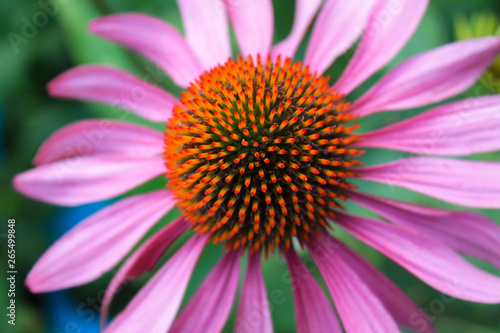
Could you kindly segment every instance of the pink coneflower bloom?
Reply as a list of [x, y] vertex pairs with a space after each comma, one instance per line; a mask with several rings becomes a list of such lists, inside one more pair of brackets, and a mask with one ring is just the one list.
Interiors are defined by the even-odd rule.
[[[151, 121], [167, 123], [165, 134], [150, 128], [115, 120], [84, 120], [66, 126], [45, 140], [34, 159], [35, 168], [15, 176], [15, 189], [30, 197], [56, 205], [74, 206], [116, 197], [164, 173], [168, 181], [166, 188], [121, 199], [81, 222], [50, 248], [35, 265], [25, 282], [33, 292], [45, 292], [76, 286], [92, 281], [119, 263], [161, 217], [177, 206], [184, 214], [150, 238], [127, 258], [110, 284], [103, 301], [103, 324], [112, 298], [124, 282], [153, 269], [161, 256], [178, 237], [192, 227], [194, 234], [155, 274], [105, 330], [110, 332], [221, 332], [237, 295], [241, 256], [249, 256], [237, 312], [235, 332], [272, 332], [272, 321], [261, 269], [261, 254], [281, 253], [289, 267], [295, 302], [295, 314], [298, 332], [399, 332], [399, 326], [420, 332], [434, 332], [431, 322], [405, 294], [366, 260], [334, 237], [336, 225], [368, 244], [434, 288], [455, 298], [482, 303], [500, 303], [500, 278], [474, 267], [462, 255], [478, 258], [500, 268], [500, 227], [476, 212], [440, 210], [366, 194], [350, 182], [357, 178], [402, 187], [457, 205], [487, 208], [500, 208], [500, 163], [437, 157], [466, 155], [500, 149], [500, 96], [480, 97], [434, 107], [411, 119], [365, 134], [355, 134], [356, 119], [380, 112], [417, 108], [448, 99], [470, 88], [500, 52], [500, 37], [487, 37], [453, 43], [408, 59], [391, 70], [356, 102], [349, 99], [350, 92], [389, 62], [410, 38], [426, 10], [427, 0], [350, 0], [297, 0], [294, 26], [288, 38], [273, 46], [273, 10], [271, 0], [234, 1], [178, 0], [186, 36], [159, 19], [141, 14], [117, 14], [97, 19], [90, 24], [90, 32], [130, 48], [157, 64], [184, 90], [180, 98], [119, 69], [90, 64], [71, 69], [53, 80], [48, 87], [51, 96], [115, 104], [134, 93], [141, 98], [121, 106]], [[184, 308], [179, 310], [189, 279], [204, 247], [209, 243], [224, 243], [225, 253]], [[361, 165], [363, 147], [384, 148], [425, 155], [369, 167]], [[359, 46], [340, 79], [333, 86], [322, 73], [360, 37]], [[299, 246], [307, 250], [324, 278], [336, 310], [297, 252]], [[351, 215], [343, 209], [342, 201], [350, 201], [375, 211], [384, 220]], [[310, 24], [312, 31], [303, 62], [291, 61]], [[232, 26], [241, 53], [235, 58], [231, 52], [228, 20]], [[85, 135], [99, 138], [89, 147]]]

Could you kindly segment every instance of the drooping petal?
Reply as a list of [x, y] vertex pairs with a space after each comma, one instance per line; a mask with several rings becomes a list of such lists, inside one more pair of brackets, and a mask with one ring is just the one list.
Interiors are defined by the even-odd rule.
[[266, 57], [270, 50], [273, 36], [274, 28], [273, 8], [271, 0], [224, 0], [238, 43], [242, 55], [246, 58], [249, 54], [255, 60], [258, 53], [262, 57]]
[[28, 275], [26, 283], [32, 292], [45, 292], [57, 290], [84, 284], [97, 278], [117, 264], [133, 247], [152, 226], [173, 207], [175, 202], [171, 194], [166, 189], [123, 199], [104, 208], [81, 222], [51, 246], [37, 262]]
[[343, 332], [341, 328], [336, 315], [329, 300], [322, 289], [294, 250], [289, 250], [285, 255], [290, 275], [294, 299], [297, 328], [297, 333], [306, 333], [310, 332], [325, 333]]
[[231, 56], [231, 49], [227, 17], [227, 14], [220, 0], [177, 0], [182, 18], [187, 41], [200, 60], [201, 63], [206, 70], [218, 64], [225, 63]]
[[486, 217], [476, 212], [464, 211], [450, 211], [420, 206], [365, 194], [353, 192], [350, 197], [354, 202], [370, 209], [393, 222], [416, 231], [463, 254], [481, 259], [500, 267], [500, 226]]
[[164, 253], [179, 236], [188, 229], [189, 224], [182, 217], [177, 219], [161, 230], [145, 242], [127, 259], [114, 276], [107, 289], [102, 302], [101, 313], [101, 328], [106, 324], [109, 307], [115, 294], [122, 285], [129, 280], [138, 277], [154, 268], [159, 259]]
[[317, 72], [321, 74], [332, 64], [337, 57], [349, 49], [354, 42], [361, 34], [367, 22], [370, 13], [377, 0], [352, 0], [348, 1], [340, 0], [328, 0], [321, 10], [315, 23], [305, 56], [304, 63], [310, 66], [311, 72]]
[[494, 60], [500, 52], [500, 37], [486, 37], [456, 42], [443, 46], [408, 59], [384, 76], [381, 80], [356, 102], [352, 106], [354, 115], [364, 116], [381, 111], [390, 111], [414, 108], [438, 102], [454, 96], [466, 90], [475, 83], [483, 72]]
[[173, 106], [177, 103], [178, 99], [171, 94], [158, 87], [122, 70], [106, 66], [98, 65], [83, 65], [71, 69], [59, 75], [48, 84], [47, 88], [50, 95], [55, 97], [105, 103], [113, 106], [122, 108], [132, 112], [146, 119], [157, 122], [166, 122], [171, 115]]
[[235, 329], [235, 333], [272, 333], [273, 329], [270, 310], [269, 303], [263, 278], [260, 260], [260, 254], [259, 252], [249, 255], [245, 280], [241, 293], [238, 314], [236, 318]]
[[347, 94], [384, 66], [403, 48], [418, 26], [426, 10], [428, 4], [428, 0], [404, 0], [400, 1], [384, 0], [378, 2], [371, 14], [364, 34], [355, 54], [339, 80], [334, 86], [336, 90], [342, 93]]
[[15, 190], [29, 197], [45, 202], [62, 206], [75, 206], [112, 198], [122, 194], [162, 174], [166, 171], [162, 157], [138, 158], [115, 156], [81, 156], [42, 165], [16, 175], [13, 181]]
[[309, 26], [317, 12], [323, 0], [296, 0], [295, 9], [295, 16], [292, 30], [287, 37], [272, 48], [272, 55], [275, 59], [278, 56], [293, 58], [297, 49], [303, 38]]
[[336, 249], [337, 253], [356, 273], [380, 300], [399, 326], [414, 330], [423, 333], [431, 333], [435, 332], [433, 325], [425, 313], [402, 291], [383, 274], [365, 259], [355, 252], [338, 241], [339, 246]]
[[169, 25], [158, 18], [142, 14], [130, 13], [125, 14], [115, 14], [95, 19], [91, 23], [89, 28], [92, 33], [104, 38], [111, 40], [129, 48], [139, 53], [153, 62], [161, 68], [171, 77], [174, 82], [180, 86], [185, 87], [204, 71], [196, 56], [179, 32]]
[[171, 326], [173, 321], [180, 306], [188, 283], [195, 265], [206, 243], [206, 237], [199, 235], [195, 235], [179, 250], [170, 258], [167, 262], [139, 292], [127, 306], [110, 324], [103, 332], [108, 333], [141, 332], [167, 332]]
[[411, 157], [393, 162], [376, 166], [357, 169], [362, 178], [373, 181], [403, 187], [452, 203], [471, 207], [494, 208], [500, 207], [500, 162], [490, 162], [468, 161], [428, 157]]
[[358, 275], [342, 257], [337, 253], [338, 243], [331, 237], [315, 238], [315, 242], [308, 245], [309, 251], [324, 279], [331, 294], [344, 327], [347, 332], [358, 332], [369, 333], [373, 332], [382, 333], [400, 333], [396, 323], [381, 301], [378, 297], [363, 280], [363, 277]]
[[500, 95], [465, 100], [441, 106], [402, 122], [368, 133], [361, 135], [362, 140], [356, 146], [385, 148], [427, 155], [450, 155], [457, 156], [492, 151], [500, 149], [500, 99]]
[[151, 157], [161, 154], [163, 150], [164, 135], [160, 132], [147, 127], [121, 121], [106, 119], [89, 119], [75, 122], [62, 128], [54, 133], [46, 140], [42, 144], [38, 150], [33, 160], [34, 165], [40, 165], [49, 163], [68, 158], [79, 156], [114, 155], [144, 157]]
[[241, 255], [241, 251], [232, 251], [225, 255], [222, 260], [218, 263], [180, 314], [173, 325], [171, 331], [178, 333], [184, 332], [188, 333], [221, 332], [224, 326], [231, 309], [237, 291], [239, 274], [239, 264]]
[[478, 269], [461, 257], [448, 247], [421, 234], [392, 224], [369, 218], [348, 215], [339, 212], [335, 222], [359, 239], [382, 253], [431, 286], [444, 293], [454, 297], [474, 302], [485, 303], [500, 303], [500, 278]]

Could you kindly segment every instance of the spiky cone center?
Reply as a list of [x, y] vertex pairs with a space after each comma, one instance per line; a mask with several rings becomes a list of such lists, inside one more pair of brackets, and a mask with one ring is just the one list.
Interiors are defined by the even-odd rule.
[[350, 168], [360, 163], [352, 158], [362, 153], [348, 147], [356, 138], [351, 132], [358, 127], [345, 124], [354, 119], [342, 96], [329, 87], [327, 78], [312, 73], [299, 62], [292, 63], [291, 59], [271, 61], [270, 56], [264, 64], [259, 59], [254, 63], [250, 57], [245, 61], [241, 57], [235, 61], [231, 60], [204, 73], [183, 92], [180, 101], [183, 106], [176, 106], [165, 133], [165, 157], [167, 169], [168, 186], [177, 197], [187, 219], [192, 222], [196, 232], [209, 233], [214, 243], [224, 241], [227, 250], [245, 246], [252, 252], [260, 248], [271, 252], [278, 246], [289, 247], [294, 236], [301, 243], [311, 240], [311, 233], [319, 234], [327, 225], [327, 218], [335, 218], [335, 210], [342, 207], [340, 202], [346, 199], [346, 189], [355, 188], [346, 179], [357, 176]]

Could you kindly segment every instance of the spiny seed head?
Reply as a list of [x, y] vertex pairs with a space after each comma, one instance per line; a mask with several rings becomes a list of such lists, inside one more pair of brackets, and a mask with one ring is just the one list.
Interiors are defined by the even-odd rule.
[[277, 246], [289, 247], [293, 236], [301, 242], [308, 241], [312, 232], [319, 233], [327, 224], [327, 217], [335, 218], [334, 211], [346, 197], [346, 189], [354, 187], [345, 178], [356, 176], [349, 168], [360, 163], [351, 158], [362, 153], [347, 146], [357, 139], [351, 133], [356, 127], [344, 125], [353, 118], [348, 112], [348, 104], [343, 102], [342, 97], [328, 86], [328, 79], [311, 73], [299, 62], [292, 64], [291, 59], [271, 61], [270, 56], [264, 65], [259, 58], [255, 64], [250, 57], [245, 61], [240, 57], [237, 61], [229, 60], [224, 64], [204, 73], [182, 95], [180, 101], [184, 107], [176, 106], [166, 131], [165, 154], [169, 187], [178, 198], [188, 220], [192, 222], [196, 231], [211, 234], [214, 243], [224, 241], [228, 250], [244, 246], [254, 251], [262, 247], [271, 252]]

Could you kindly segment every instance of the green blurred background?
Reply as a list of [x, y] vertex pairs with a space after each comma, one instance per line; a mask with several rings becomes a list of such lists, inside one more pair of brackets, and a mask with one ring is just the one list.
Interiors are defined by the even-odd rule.
[[[6, 272], [7, 251], [6, 234], [7, 219], [16, 218], [17, 281], [16, 300], [17, 310], [16, 327], [9, 326], [5, 315], [7, 282], [4, 278], [0, 279], [2, 317], [0, 327], [1, 332], [27, 332], [81, 333], [98, 331], [98, 306], [112, 273], [106, 274], [99, 280], [84, 286], [61, 292], [34, 296], [23, 287], [23, 281], [29, 269], [48, 246], [61, 234], [80, 220], [105, 204], [101, 203], [72, 209], [56, 207], [27, 199], [14, 192], [11, 185], [13, 175], [31, 167], [31, 160], [42, 141], [58, 128], [75, 120], [92, 117], [118, 118], [124, 112], [102, 105], [49, 99], [44, 88], [48, 81], [66, 69], [82, 63], [102, 63], [124, 68], [140, 76], [154, 72], [157, 76], [157, 83], [178, 94], [179, 90], [153, 65], [136, 55], [87, 33], [87, 24], [93, 18], [109, 13], [135, 11], [157, 15], [182, 30], [179, 13], [174, 0], [135, 1], [131, 0], [66, 0], [16, 1], [0, 0], [0, 135], [2, 139], [0, 143], [0, 260]], [[500, 306], [480, 305], [446, 298], [364, 245], [338, 229], [337, 235], [375, 264], [419, 304], [432, 318], [441, 332], [460, 332], [489, 333], [500, 332]], [[500, 15], [500, 2], [496, 0], [430, 0], [431, 4], [422, 23], [414, 37], [393, 62], [391, 66], [412, 55], [469, 35], [489, 34], [497, 31], [499, 21], [495, 21], [495, 15]], [[263, 266], [268, 292], [278, 290], [282, 292], [282, 301], [273, 308], [273, 321], [277, 332], [294, 332], [293, 301], [286, 275], [286, 266], [278, 256], [271, 256]], [[359, 182], [365, 191], [437, 207], [457, 208], [411, 192], [390, 187]], [[294, 9], [293, 0], [275, 0], [275, 42], [287, 36], [292, 24]], [[198, 265], [188, 290], [189, 298], [222, 253], [219, 247], [208, 247]], [[494, 67], [478, 84], [460, 97], [466, 97], [498, 93], [500, 89], [500, 77]], [[362, 132], [407, 118], [421, 110], [376, 115], [363, 122]], [[129, 285], [117, 298], [112, 308], [116, 314], [152, 274], [148, 274]], [[374, 164], [399, 158], [406, 154], [370, 149], [362, 160], [367, 164]], [[329, 71], [333, 79], [339, 76], [352, 50], [337, 61]], [[487, 160], [500, 160], [498, 153], [476, 155], [472, 158]], [[134, 192], [162, 186], [164, 180], [158, 179], [142, 187]], [[500, 218], [500, 211], [481, 211], [498, 222]], [[170, 221], [178, 213], [174, 212], [163, 219], [156, 229]], [[358, 95], [379, 76], [380, 72], [352, 96]], [[234, 322], [234, 311], [224, 331], [230, 332]], [[350, 204], [349, 209], [354, 213], [369, 214]], [[146, 123], [129, 113], [125, 120]], [[471, 30], [466, 23], [472, 16], [474, 24]], [[491, 267], [476, 263], [486, 269], [495, 272]], [[299, 51], [298, 58], [304, 53], [304, 44]], [[453, 30], [458, 25], [458, 36]], [[166, 256], [176, 249], [178, 243]]]

